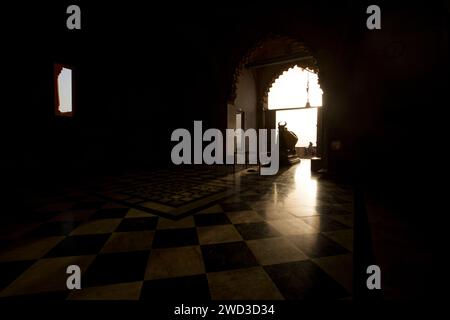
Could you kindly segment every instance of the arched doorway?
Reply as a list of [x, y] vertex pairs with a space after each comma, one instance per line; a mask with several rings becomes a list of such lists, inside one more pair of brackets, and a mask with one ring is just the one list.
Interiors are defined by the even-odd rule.
[[275, 110], [275, 123], [286, 123], [289, 130], [294, 132], [299, 139], [296, 145], [297, 153], [301, 158], [312, 158], [317, 156], [318, 129], [319, 115], [319, 111], [322, 106], [322, 96], [323, 92], [318, 81], [318, 74], [312, 70], [295, 65], [282, 73], [273, 83], [268, 93], [268, 110]]
[[[277, 118], [289, 118], [288, 127], [291, 131], [292, 118], [288, 113], [297, 113], [296, 119], [309, 117], [312, 121], [306, 122], [316, 129], [310, 136], [301, 137], [298, 147], [304, 152], [305, 148], [304, 144], [306, 139], [307, 147], [312, 141], [315, 156], [319, 157], [323, 156], [322, 149], [324, 136], [322, 120], [325, 103], [322, 103], [322, 95], [317, 99], [317, 92], [321, 92], [320, 83], [319, 65], [311, 50], [301, 41], [295, 38], [286, 36], [270, 35], [261, 40], [248, 51], [240, 61], [236, 68], [228, 101], [228, 128], [235, 128], [239, 122], [242, 129], [254, 128], [277, 129]], [[284, 73], [293, 68], [297, 71], [300, 70], [300, 79], [303, 75], [303, 80], [298, 83], [298, 89], [303, 93], [303, 98], [294, 103], [283, 106], [270, 107], [269, 92], [279, 78], [282, 78]], [[306, 100], [306, 82], [309, 76], [310, 90], [310, 111], [305, 110]], [[298, 117], [298, 113], [293, 109], [304, 111], [304, 117]], [[303, 136], [303, 131], [297, 133]]]

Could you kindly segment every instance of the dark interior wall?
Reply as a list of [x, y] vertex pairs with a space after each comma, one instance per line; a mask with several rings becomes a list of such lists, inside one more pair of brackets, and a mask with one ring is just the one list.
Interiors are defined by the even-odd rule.
[[[326, 94], [328, 143], [333, 140], [342, 140], [342, 151], [329, 153], [329, 167], [337, 171], [350, 172], [356, 167], [365, 172], [394, 150], [396, 165], [409, 166], [411, 148], [423, 143], [417, 133], [417, 126], [425, 121], [421, 111], [439, 98], [439, 93], [430, 96], [427, 92], [445, 91], [447, 80], [448, 12], [439, 4], [382, 6], [382, 30], [370, 31], [365, 28], [366, 6], [350, 2], [335, 4], [302, 4], [274, 7], [203, 7], [201, 11], [193, 7], [162, 8], [149, 10], [139, 5], [95, 5], [82, 2], [82, 31], [68, 31], [65, 26], [65, 4], [47, 6], [36, 4], [24, 10], [18, 7], [11, 11], [10, 33], [4, 38], [10, 53], [5, 61], [8, 87], [5, 131], [7, 156], [5, 168], [39, 170], [60, 174], [63, 161], [75, 169], [98, 168], [124, 168], [138, 166], [164, 165], [170, 162], [170, 133], [177, 127], [192, 128], [193, 120], [203, 120], [205, 127], [226, 128], [227, 102], [235, 69], [243, 55], [261, 38], [269, 33], [288, 35], [304, 41], [318, 59], [322, 86]], [[70, 119], [54, 117], [53, 62], [71, 63], [75, 71], [76, 97], [75, 116]], [[392, 161], [381, 162], [390, 169]]]
[[[177, 127], [192, 127], [192, 120], [204, 120], [206, 126], [223, 128], [223, 114], [213, 98], [218, 93], [214, 72], [216, 62], [211, 57], [207, 31], [188, 21], [178, 21], [177, 17], [168, 15], [168, 20], [153, 20], [152, 16], [131, 8], [82, 6], [82, 31], [69, 31], [65, 29], [65, 5], [56, 5], [49, 10], [45, 7], [36, 6], [20, 15], [22, 24], [16, 35], [10, 37], [14, 45], [11, 58], [14, 63], [10, 76], [12, 86], [9, 125], [18, 129], [16, 135], [10, 135], [11, 158], [7, 165], [18, 168], [60, 170], [64, 158], [64, 166], [72, 169], [151, 165], [159, 165], [170, 161], [170, 133]], [[53, 66], [55, 62], [68, 64], [74, 68], [75, 103], [74, 118], [59, 118], [54, 116], [54, 99]]]
[[238, 81], [236, 88], [236, 98], [234, 102], [235, 107], [242, 110], [244, 113], [244, 129], [252, 128], [254, 129], [258, 129], [257, 123], [257, 106], [258, 98], [255, 79], [252, 70], [244, 69], [240, 75]]
[[[378, 33], [357, 34], [357, 46], [352, 48], [353, 66], [349, 81], [351, 85], [342, 91], [349, 103], [330, 117], [335, 124], [329, 126], [329, 130], [335, 130], [337, 134], [344, 136], [354, 157], [354, 165], [365, 180], [379, 182], [384, 191], [396, 197], [400, 194], [414, 195], [421, 192], [416, 183], [404, 183], [408, 181], [423, 181], [428, 174], [426, 162], [419, 160], [426, 158], [436, 150], [432, 146], [439, 136], [435, 133], [439, 122], [434, 111], [434, 106], [446, 104], [445, 93], [448, 83], [448, 12], [430, 4], [426, 6], [417, 5], [410, 12], [399, 5], [383, 12], [383, 29]], [[344, 122], [355, 124], [347, 127], [340, 125]], [[412, 193], [404, 192], [405, 188]]]

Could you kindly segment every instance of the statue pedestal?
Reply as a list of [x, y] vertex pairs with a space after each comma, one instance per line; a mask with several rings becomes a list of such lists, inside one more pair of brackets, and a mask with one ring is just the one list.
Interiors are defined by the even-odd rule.
[[280, 164], [283, 165], [291, 165], [295, 164], [300, 163], [301, 160], [300, 159], [297, 155], [290, 155], [286, 157], [280, 157]]

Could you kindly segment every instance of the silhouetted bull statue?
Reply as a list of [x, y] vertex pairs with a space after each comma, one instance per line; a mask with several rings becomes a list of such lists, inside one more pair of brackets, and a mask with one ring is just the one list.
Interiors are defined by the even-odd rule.
[[278, 123], [279, 139], [279, 148], [280, 164], [291, 165], [300, 162], [300, 158], [297, 155], [295, 146], [298, 140], [297, 136], [294, 132], [287, 130], [287, 124], [284, 120]]

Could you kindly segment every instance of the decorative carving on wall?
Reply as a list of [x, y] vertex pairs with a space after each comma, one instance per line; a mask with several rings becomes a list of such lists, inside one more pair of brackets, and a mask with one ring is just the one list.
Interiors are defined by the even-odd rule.
[[[284, 65], [282, 70], [274, 76], [271, 82], [264, 85], [264, 91], [265, 97], [262, 99], [267, 99], [266, 97], [271, 85], [283, 72], [296, 65], [298, 65], [303, 68], [307, 68], [318, 73], [319, 69], [318, 62], [309, 48], [301, 41], [293, 37], [273, 34], [269, 34], [256, 42], [256, 44], [249, 49], [239, 62], [233, 75], [232, 83], [228, 102], [233, 104], [236, 98], [237, 85], [241, 74], [246, 65], [260, 61], [276, 58], [281, 58], [284, 56], [296, 54], [307, 56], [312, 56], [313, 58], [297, 62], [288, 63]], [[287, 69], [286, 66], [290, 66]]]
[[[262, 94], [263, 103], [267, 108], [268, 102], [268, 94], [273, 84], [277, 79], [283, 75], [283, 73], [295, 66], [313, 71], [314, 73], [318, 73], [317, 61], [313, 58], [311, 59], [305, 60], [297, 62], [293, 62], [287, 63], [282, 65], [278, 71], [274, 73], [272, 77], [262, 85], [263, 89]], [[320, 86], [320, 80], [319, 83]]]

